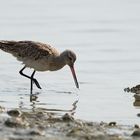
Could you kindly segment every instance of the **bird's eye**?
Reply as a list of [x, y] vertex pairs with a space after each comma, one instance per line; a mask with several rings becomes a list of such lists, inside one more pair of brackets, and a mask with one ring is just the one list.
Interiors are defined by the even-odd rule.
[[69, 57], [69, 60], [72, 61], [72, 57]]

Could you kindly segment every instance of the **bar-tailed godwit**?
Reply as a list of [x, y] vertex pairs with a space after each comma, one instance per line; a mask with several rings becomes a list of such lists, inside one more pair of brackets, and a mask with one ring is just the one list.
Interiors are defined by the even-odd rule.
[[[33, 85], [34, 82], [36, 86], [41, 89], [41, 87], [39, 83], [34, 77], [35, 72], [38, 71], [55, 71], [60, 69], [67, 65], [70, 67], [75, 83], [76, 87], [79, 88], [79, 86], [75, 72], [74, 67], [74, 63], [76, 59], [76, 56], [74, 52], [70, 50], [66, 50], [61, 53], [60, 53], [54, 48], [47, 44], [42, 43], [38, 42], [30, 41], [2, 41], [4, 40], [0, 41], [0, 49], [1, 49], [6, 52], [10, 53], [18, 59], [16, 60], [22, 61], [24, 65], [24, 66], [19, 72], [22, 76], [26, 76], [25, 77], [30, 79], [31, 81], [31, 93], [32, 95]], [[29, 76], [23, 73], [23, 71], [26, 67], [33, 68], [34, 70], [31, 76]]]

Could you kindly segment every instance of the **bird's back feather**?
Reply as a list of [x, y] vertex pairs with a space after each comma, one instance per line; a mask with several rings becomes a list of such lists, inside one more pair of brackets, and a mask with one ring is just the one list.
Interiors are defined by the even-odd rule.
[[[36, 60], [43, 58], [44, 56], [46, 57], [50, 55], [54, 55], [52, 54], [54, 53], [58, 53], [52, 50], [55, 49], [50, 46], [50, 45], [38, 42], [30, 41], [0, 41], [0, 49], [1, 49], [6, 52], [10, 53], [18, 59], [20, 60], [20, 58], [26, 58]], [[55, 55], [57, 54], [53, 54]]]

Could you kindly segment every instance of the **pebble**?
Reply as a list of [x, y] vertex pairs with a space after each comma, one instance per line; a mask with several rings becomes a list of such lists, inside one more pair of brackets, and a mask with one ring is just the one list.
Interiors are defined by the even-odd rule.
[[126, 92], [130, 92], [132, 90], [128, 87], [123, 90]]
[[63, 115], [62, 118], [63, 121], [73, 121], [74, 119], [72, 116], [67, 113]]
[[139, 125], [135, 124], [134, 127], [135, 128], [139, 128]]
[[116, 122], [111, 122], [107, 125], [112, 126], [116, 126]]
[[43, 131], [37, 130], [33, 130], [29, 132], [28, 135], [36, 135], [41, 136], [45, 135], [45, 132]]
[[21, 111], [15, 109], [15, 110], [6, 111], [8, 112], [6, 113], [10, 116], [15, 117], [20, 117], [22, 113], [21, 112]]
[[130, 88], [128, 87], [124, 89], [125, 92], [129, 92], [133, 93], [140, 94], [140, 85], [136, 85], [135, 87]]
[[28, 123], [21, 118], [8, 118], [5, 122], [4, 124], [8, 127], [17, 127], [15, 128], [20, 127], [20, 128], [23, 127], [27, 127], [28, 125]]
[[132, 134], [132, 136], [136, 136], [140, 137], [140, 128], [139, 130], [135, 130]]
[[137, 116], [140, 117], [140, 113], [138, 113]]

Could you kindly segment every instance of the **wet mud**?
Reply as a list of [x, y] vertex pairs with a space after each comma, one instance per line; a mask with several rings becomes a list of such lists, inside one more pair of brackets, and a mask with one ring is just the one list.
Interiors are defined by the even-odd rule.
[[90, 122], [82, 120], [75, 119], [73, 116], [67, 113], [60, 117], [57, 116], [53, 113], [49, 113], [44, 110], [40, 108], [39, 108], [34, 111], [21, 111], [18, 109], [14, 109], [6, 111], [4, 107], [0, 107], [0, 140], [53, 140], [104, 140], [112, 140], [139, 139], [140, 137], [140, 129], [138, 123], [133, 126], [126, 126], [117, 124], [117, 122], [107, 122], [109, 123], [102, 122], [98, 123], [94, 122]]

